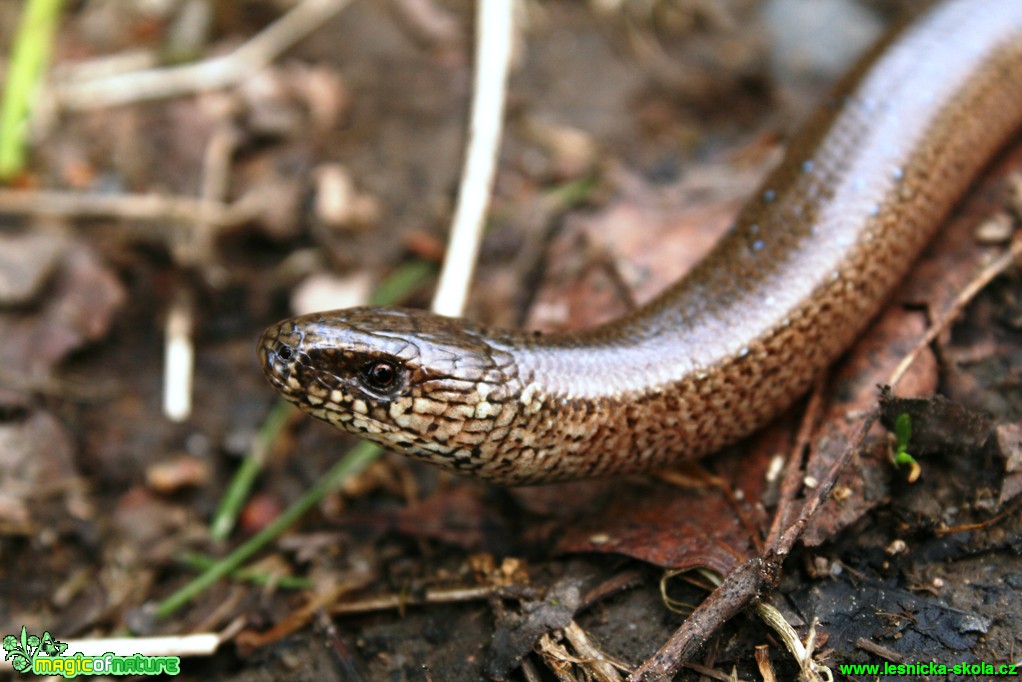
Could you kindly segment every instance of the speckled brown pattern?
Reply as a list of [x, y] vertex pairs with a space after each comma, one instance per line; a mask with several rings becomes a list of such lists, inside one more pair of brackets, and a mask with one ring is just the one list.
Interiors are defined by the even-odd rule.
[[457, 471], [515, 485], [646, 470], [711, 452], [752, 432], [791, 403], [861, 332], [979, 169], [1022, 123], [1022, 0], [946, 1], [879, 47], [849, 75], [791, 144], [786, 157], [744, 209], [729, 234], [693, 272], [648, 305], [618, 321], [579, 334], [543, 336], [487, 330], [471, 323], [408, 310], [361, 308], [297, 317], [269, 328], [258, 346], [268, 379], [283, 396], [311, 414], [382, 445]]

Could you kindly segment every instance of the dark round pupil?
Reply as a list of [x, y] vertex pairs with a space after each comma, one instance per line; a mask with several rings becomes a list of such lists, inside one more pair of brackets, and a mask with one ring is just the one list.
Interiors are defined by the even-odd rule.
[[293, 358], [294, 353], [292, 347], [285, 345], [283, 345], [278, 349], [277, 354], [280, 359], [284, 361], [288, 361]]
[[383, 362], [378, 362], [370, 366], [368, 373], [368, 378], [375, 386], [383, 388], [392, 384], [396, 377], [396, 370], [391, 364]]

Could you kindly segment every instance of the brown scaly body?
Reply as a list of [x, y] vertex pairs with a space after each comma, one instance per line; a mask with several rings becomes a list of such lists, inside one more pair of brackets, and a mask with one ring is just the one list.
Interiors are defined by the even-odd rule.
[[646, 470], [709, 453], [752, 432], [789, 405], [862, 331], [978, 171], [1022, 123], [1022, 3], [1017, 0], [945, 1], [879, 47], [850, 74], [791, 144], [785, 159], [741, 212], [734, 227], [695, 270], [636, 313], [597, 328], [574, 334], [542, 336], [484, 329], [470, 322], [402, 309], [360, 308], [296, 317], [267, 329], [258, 349], [268, 378], [281, 395], [311, 414], [387, 447], [457, 471], [509, 484], [535, 483]]

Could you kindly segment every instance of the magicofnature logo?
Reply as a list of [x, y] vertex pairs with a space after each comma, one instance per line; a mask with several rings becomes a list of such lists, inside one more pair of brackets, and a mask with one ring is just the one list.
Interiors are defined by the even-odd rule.
[[88, 655], [78, 652], [65, 656], [69, 644], [56, 640], [46, 631], [42, 637], [28, 634], [27, 627], [23, 625], [20, 637], [13, 635], [4, 635], [3, 642], [5, 660], [10, 661], [13, 668], [19, 672], [50, 676], [56, 675], [71, 679], [80, 675], [141, 675], [180, 674], [180, 656], [153, 656], [136, 653], [129, 655], [116, 655], [109, 651], [100, 655]]

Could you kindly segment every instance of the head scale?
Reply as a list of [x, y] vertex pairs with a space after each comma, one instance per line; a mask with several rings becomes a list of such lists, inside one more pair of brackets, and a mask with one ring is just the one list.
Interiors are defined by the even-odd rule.
[[453, 320], [421, 311], [387, 308], [355, 308], [295, 317], [269, 327], [260, 339], [258, 350], [266, 377], [282, 396], [306, 412], [344, 430], [391, 449], [428, 460], [453, 470], [473, 470], [489, 465], [499, 443], [489, 436], [498, 435], [521, 405], [516, 398], [521, 389], [516, 367], [500, 338], [491, 338], [484, 329], [462, 320]]

